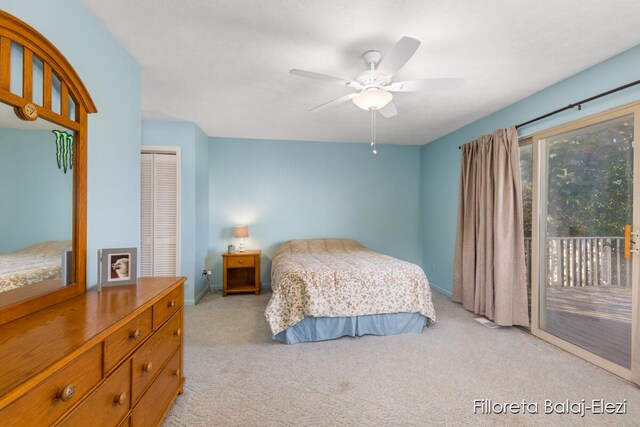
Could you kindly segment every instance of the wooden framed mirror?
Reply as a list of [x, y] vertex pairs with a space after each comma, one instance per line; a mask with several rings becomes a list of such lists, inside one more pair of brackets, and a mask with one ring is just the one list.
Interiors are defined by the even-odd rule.
[[0, 10], [0, 157], [5, 161], [5, 177], [0, 176], [0, 268], [0, 325], [82, 293], [86, 291], [87, 121], [87, 114], [98, 112], [82, 81], [64, 56], [42, 35], [25, 23], [13, 16]]

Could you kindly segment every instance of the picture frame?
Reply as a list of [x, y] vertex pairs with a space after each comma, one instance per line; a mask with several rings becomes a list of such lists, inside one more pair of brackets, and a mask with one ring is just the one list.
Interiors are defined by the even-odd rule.
[[137, 248], [118, 248], [100, 249], [98, 252], [98, 283], [100, 288], [105, 287], [116, 286], [133, 285], [137, 283]]

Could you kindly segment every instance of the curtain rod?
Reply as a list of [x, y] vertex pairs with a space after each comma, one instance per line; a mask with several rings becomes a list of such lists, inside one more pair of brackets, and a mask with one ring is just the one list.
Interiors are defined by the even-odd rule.
[[[570, 104], [562, 108], [558, 109], [525, 122], [515, 125], [516, 129], [533, 123], [573, 108], [577, 108], [581, 111], [583, 103], [584, 104], [600, 98], [634, 86], [640, 84], [640, 80], [637, 80], [626, 84], [579, 101]], [[457, 148], [461, 149], [462, 145]]]

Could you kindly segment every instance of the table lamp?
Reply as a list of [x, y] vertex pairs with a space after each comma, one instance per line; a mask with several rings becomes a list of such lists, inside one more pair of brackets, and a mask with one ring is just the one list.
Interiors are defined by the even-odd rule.
[[234, 233], [235, 237], [240, 239], [240, 241], [238, 247], [238, 252], [244, 252], [244, 238], [248, 237], [249, 235], [248, 230], [248, 226], [236, 226], [235, 229]]

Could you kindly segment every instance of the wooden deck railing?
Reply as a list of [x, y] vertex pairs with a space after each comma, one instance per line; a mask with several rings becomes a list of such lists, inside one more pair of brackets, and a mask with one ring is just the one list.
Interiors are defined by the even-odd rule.
[[[611, 286], [631, 287], [631, 262], [623, 257], [624, 238], [616, 236], [608, 236], [604, 237], [547, 237], [547, 286], [552, 287]], [[527, 280], [530, 281], [531, 261], [531, 238], [525, 238], [525, 257], [527, 272]]]

